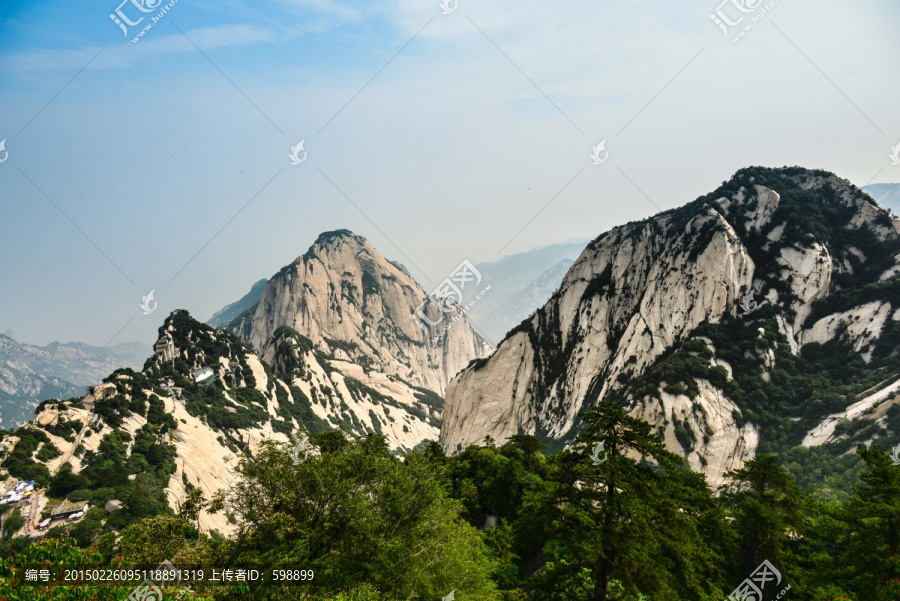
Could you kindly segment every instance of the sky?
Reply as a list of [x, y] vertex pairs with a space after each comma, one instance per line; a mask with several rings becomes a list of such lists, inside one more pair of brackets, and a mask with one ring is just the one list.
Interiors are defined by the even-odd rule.
[[[365, 237], [388, 258], [402, 262], [428, 291], [464, 260], [476, 263], [575, 238], [592, 238], [617, 225], [647, 217], [707, 194], [741, 167], [797, 165], [831, 171], [857, 184], [900, 182], [900, 169], [889, 156], [900, 140], [900, 4], [895, 0], [725, 0], [565, 0], [445, 0], [345, 2], [334, 0], [143, 0], [6, 2], [0, 4], [0, 304], [0, 331], [31, 344], [76, 340], [99, 346], [135, 340], [151, 343], [166, 314], [181, 307], [203, 320], [305, 252], [321, 231], [345, 228]], [[154, 310], [146, 315], [140, 304], [152, 289]]]

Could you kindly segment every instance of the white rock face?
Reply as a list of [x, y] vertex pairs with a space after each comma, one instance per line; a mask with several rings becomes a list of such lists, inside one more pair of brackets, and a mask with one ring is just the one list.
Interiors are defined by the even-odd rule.
[[792, 247], [783, 247], [777, 262], [784, 267], [780, 275], [782, 279], [788, 282], [795, 300], [790, 307], [796, 313], [792, 325], [792, 331], [799, 331], [811, 311], [811, 304], [813, 300], [824, 297], [830, 290], [833, 262], [827, 249], [816, 241], [811, 247], [803, 249]]
[[[715, 210], [709, 209], [680, 227], [668, 241], [653, 230], [673, 227], [669, 216], [658, 217], [658, 225], [643, 224], [614, 229], [590, 245], [569, 271], [558, 292], [531, 322], [543, 330], [545, 320], [554, 322], [544, 332], [553, 348], [548, 354], [564, 352], [565, 370], [553, 379], [539, 369], [541, 360], [527, 332], [517, 333], [502, 343], [482, 367], [467, 368], [447, 389], [441, 444], [452, 452], [489, 435], [500, 441], [520, 431], [533, 434], [537, 429], [559, 438], [571, 429], [587, 398], [602, 398], [619, 374], [640, 372], [658, 358], [663, 351], [705, 320], [717, 321], [726, 311], [735, 314], [741, 291], [750, 288], [755, 266], [731, 226]], [[692, 257], [696, 237], [708, 236], [707, 245]]]
[[[755, 197], [758, 204], [757, 210], [751, 212], [747, 221], [746, 226], [748, 230], [754, 229], [760, 231], [769, 224], [773, 215], [779, 206], [780, 200], [780, 195], [776, 192], [770, 189], [760, 185], [753, 185], [756, 193]], [[777, 232], [780, 238], [781, 232]]]
[[[463, 316], [435, 343], [434, 336], [449, 320], [449, 316], [426, 333], [412, 316], [428, 295], [413, 278], [386, 259], [364, 239], [344, 230], [322, 235], [309, 251], [270, 279], [254, 313], [235, 333], [255, 348], [261, 349], [281, 325], [288, 325], [311, 340], [316, 347], [328, 353], [344, 353], [349, 360], [443, 394], [449, 380], [472, 360], [487, 353], [491, 348], [474, 331]], [[439, 316], [433, 308], [430, 317], [437, 322]]]
[[664, 423], [663, 438], [670, 449], [681, 449], [684, 455], [684, 450], [675, 435], [674, 420], [686, 421], [693, 432], [702, 434], [693, 450], [687, 454], [687, 462], [693, 470], [704, 473], [711, 484], [716, 486], [724, 481], [724, 474], [731, 470], [740, 468], [745, 461], [753, 458], [759, 442], [757, 427], [749, 423], [740, 426], [734, 421], [733, 412], [740, 414], [739, 408], [706, 380], [698, 380], [699, 393], [693, 402], [687, 395], [674, 395], [660, 390], [661, 404], [637, 403], [630, 413], [634, 416], [654, 424]]
[[[396, 377], [372, 370], [368, 370], [354, 363], [339, 360], [321, 361], [312, 348], [303, 349], [292, 336], [276, 335], [266, 345], [263, 356], [280, 378], [278, 386], [288, 385], [286, 392], [292, 402], [299, 400], [293, 395], [303, 396], [311, 401], [310, 409], [331, 428], [358, 435], [373, 432], [384, 435], [389, 448], [408, 451], [424, 440], [437, 440], [441, 415], [441, 399], [433, 395], [429, 397], [424, 391], [414, 389], [410, 384]], [[300, 424], [294, 419], [294, 425], [299, 428]]]
[[[526, 334], [516, 334], [499, 347], [497, 352], [490, 359], [491, 369], [467, 369], [451, 382], [445, 398], [454, 398], [475, 390], [479, 396], [465, 398], [477, 407], [477, 411], [467, 411], [449, 410], [445, 401], [444, 422], [441, 432], [441, 443], [447, 448], [458, 440], [479, 441], [489, 434], [497, 440], [503, 440], [517, 433], [519, 425], [533, 421], [535, 416], [533, 398], [522, 385], [534, 379], [533, 353]], [[444, 439], [444, 431], [459, 433], [455, 441], [449, 442]]]
[[[758, 307], [775, 306], [774, 320], [795, 355], [809, 342], [824, 342], [844, 334], [864, 356], [888, 319], [897, 319], [899, 303], [873, 302], [807, 324], [815, 302], [834, 293], [836, 275], [850, 273], [851, 262], [868, 260], [857, 248], [838, 249], [839, 257], [825, 242], [798, 235], [779, 212], [784, 202], [783, 194], [759, 184], [744, 185], [728, 197], [697, 204], [695, 210], [680, 209], [610, 230], [592, 242], [568, 271], [557, 293], [527, 322], [515, 329], [489, 357], [465, 369], [448, 385], [440, 443], [451, 454], [490, 435], [499, 443], [519, 432], [564, 442], [570, 440], [579, 413], [655, 363], [664, 351], [680, 343], [702, 322], [717, 323], [725, 316], [744, 318], [739, 305], [750, 288], [762, 293]], [[630, 399], [629, 412], [657, 426], [671, 450], [684, 454], [693, 468], [704, 473], [716, 485], [728, 470], [738, 468], [755, 455], [761, 436], [753, 423], [736, 424], [739, 407], [708, 381], [700, 380], [696, 399], [660, 392], [655, 398]], [[851, 230], [866, 228], [882, 240], [898, 237], [900, 224], [848, 183], [809, 172], [788, 176], [804, 190], [820, 191], [824, 200], [855, 211], [844, 227]], [[690, 429], [696, 442], [690, 452], [682, 448], [673, 431], [675, 418]], [[756, 353], [766, 381], [775, 365], [775, 353], [771, 348]], [[751, 254], [767, 261], [766, 273], [758, 272]], [[745, 245], [753, 242], [755, 255]]]
[[[170, 506], [176, 508], [185, 500], [186, 494], [183, 475], [193, 487], [199, 487], [207, 498], [219, 490], [228, 488], [237, 476], [229, 467], [229, 463], [233, 466], [237, 461], [232, 452], [220, 442], [221, 436], [198, 418], [191, 416], [185, 409], [183, 404], [172, 399], [165, 399], [166, 409], [178, 420], [178, 426], [171, 436], [171, 441], [177, 450], [176, 471], [170, 478], [166, 491]], [[214, 529], [224, 535], [230, 534], [235, 528], [223, 514], [211, 514], [204, 511], [199, 516], [201, 528], [205, 530]], [[276, 440], [287, 441], [287, 437], [281, 434], [270, 433]]]
[[851, 420], [861, 417], [871, 408], [895, 396], [900, 390], [900, 379], [868, 395], [864, 395], [862, 399], [851, 405], [844, 411], [829, 416], [813, 429], [809, 431], [803, 441], [803, 446], [817, 446], [834, 440], [834, 433], [837, 423], [842, 420]]
[[834, 314], [819, 320], [809, 329], [803, 332], [803, 344], [814, 342], [822, 343], [832, 339], [837, 335], [839, 331], [843, 330], [856, 351], [861, 351], [864, 359], [870, 361], [870, 355], [862, 350], [879, 337], [885, 323], [891, 315], [891, 304], [886, 302], [874, 301], [845, 312]]

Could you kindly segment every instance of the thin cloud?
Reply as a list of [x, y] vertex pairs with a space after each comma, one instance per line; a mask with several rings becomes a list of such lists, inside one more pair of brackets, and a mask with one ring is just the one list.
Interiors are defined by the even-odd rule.
[[331, 0], [282, 0], [278, 3], [284, 8], [305, 11], [313, 11], [319, 14], [334, 17], [344, 21], [358, 22], [362, 20], [362, 13], [358, 10], [345, 5], [340, 4]]
[[[63, 72], [81, 68], [98, 50], [98, 46], [86, 46], [76, 49], [38, 49], [0, 54], [0, 73], [30, 75], [40, 72]], [[144, 38], [139, 43], [133, 44], [129, 40], [109, 49], [92, 62], [88, 69], [100, 70], [131, 67], [148, 57], [177, 52], [196, 52], [192, 44], [177, 32], [173, 33], [152, 32], [159, 35]], [[202, 27], [186, 31], [189, 37], [203, 50], [208, 50], [273, 42], [278, 37], [276, 33], [266, 28], [254, 25], [241, 25], [227, 24], [218, 26]], [[160, 22], [159, 28], [168, 26]]]

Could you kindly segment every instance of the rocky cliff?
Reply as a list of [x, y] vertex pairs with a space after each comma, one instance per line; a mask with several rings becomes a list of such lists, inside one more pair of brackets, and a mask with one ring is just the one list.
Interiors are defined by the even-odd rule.
[[[444, 318], [443, 310], [430, 303], [423, 307], [428, 294], [407, 272], [385, 258], [365, 239], [346, 230], [323, 233], [305, 254], [281, 270], [270, 279], [256, 307], [230, 324], [229, 328], [254, 348], [263, 349], [280, 326], [287, 326], [309, 339], [318, 350], [373, 371], [400, 378], [418, 386], [443, 393], [450, 378], [474, 359], [486, 353], [490, 348], [474, 331], [464, 316], [457, 316], [458, 309], [452, 309], [451, 314], [460, 318], [441, 336], [435, 335], [448, 320]], [[434, 327], [412, 317], [418, 311], [425, 311]]]
[[[569, 270], [556, 294], [535, 314], [512, 330], [488, 359], [476, 361], [448, 385], [440, 442], [449, 453], [490, 436], [499, 442], [518, 432], [533, 434], [552, 447], [564, 446], [578, 428], [579, 414], [603, 397], [619, 400], [633, 414], [655, 424], [667, 443], [714, 482], [760, 450], [798, 444], [830, 411], [848, 406], [853, 395], [802, 387], [788, 378], [810, 378], [823, 371], [839, 386], [857, 379], [887, 378], [898, 371], [896, 346], [900, 340], [900, 223], [851, 184], [828, 173], [795, 168], [773, 169], [751, 168], [739, 172], [715, 192], [678, 209], [607, 231], [592, 242]], [[852, 375], [828, 366], [821, 368], [809, 358], [828, 344], [833, 357], [845, 357]]]

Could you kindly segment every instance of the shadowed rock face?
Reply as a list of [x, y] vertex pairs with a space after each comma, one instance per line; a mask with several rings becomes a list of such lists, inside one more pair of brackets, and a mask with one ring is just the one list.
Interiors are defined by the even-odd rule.
[[[455, 377], [447, 389], [440, 443], [450, 453], [490, 436], [499, 442], [521, 431], [548, 441], [567, 442], [577, 429], [577, 414], [602, 398], [618, 392], [631, 413], [656, 425], [672, 450], [685, 455], [694, 468], [705, 472], [714, 483], [755, 454], [760, 435], [754, 423], [736, 424], [737, 405], [708, 380], [698, 381], [699, 395], [694, 397], [662, 391], [638, 399], [629, 394], [628, 381], [645, 373], [668, 350], [683, 343], [701, 323], [716, 324], [727, 318], [745, 319], [740, 304], [753, 287], [757, 306], [768, 305], [795, 355], [808, 342], [823, 342], [840, 335], [862, 353], [889, 319], [897, 319], [899, 298], [870, 301], [852, 310], [821, 316], [815, 313], [813, 303], [835, 293], [835, 276], [868, 270], [873, 262], [851, 243], [857, 234], [889, 247], [898, 237], [900, 222], [872, 203], [869, 197], [845, 181], [828, 174], [797, 169], [743, 170], [719, 190], [683, 207], [613, 229], [594, 240], [571, 267], [554, 296], [531, 317], [512, 330], [489, 358], [477, 362]], [[804, 206], [815, 212], [817, 203], [829, 206], [831, 230], [798, 229], [799, 220], [780, 209], [785, 193], [791, 194], [791, 211]], [[673, 434], [674, 422], [690, 429], [698, 444], [686, 451]], [[872, 276], [873, 281], [892, 276], [899, 263], [895, 256], [888, 271]], [[764, 352], [758, 357], [763, 371], [771, 367]], [[761, 185], [753, 173], [765, 174], [766, 186]]]
[[474, 359], [486, 353], [490, 348], [475, 332], [463, 316], [436, 342], [432, 342], [436, 328], [427, 334], [411, 316], [428, 295], [409, 274], [386, 259], [366, 240], [345, 230], [322, 234], [307, 252], [270, 279], [255, 310], [231, 326], [235, 333], [255, 348], [262, 349], [279, 326], [286, 325], [312, 340], [316, 348], [367, 368], [402, 378], [410, 383], [443, 393], [450, 378]]

